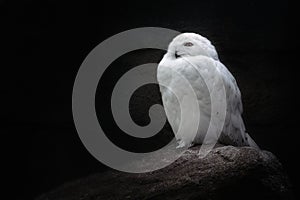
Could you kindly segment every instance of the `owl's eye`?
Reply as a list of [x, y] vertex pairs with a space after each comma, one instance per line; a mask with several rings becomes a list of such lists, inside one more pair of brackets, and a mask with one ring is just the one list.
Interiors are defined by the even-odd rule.
[[184, 46], [190, 47], [194, 45], [194, 44], [190, 42], [186, 42], [185, 44], [184, 42]]

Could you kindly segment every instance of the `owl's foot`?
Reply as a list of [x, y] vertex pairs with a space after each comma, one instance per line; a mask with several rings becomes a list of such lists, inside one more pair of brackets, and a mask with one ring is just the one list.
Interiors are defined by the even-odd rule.
[[181, 139], [178, 143], [178, 147], [177, 145], [176, 149], [185, 147], [185, 142], [182, 140]]
[[181, 139], [178, 143], [178, 147], [177, 145], [176, 149], [185, 147], [188, 148], [192, 145], [191, 144], [187, 144], [182, 140]]

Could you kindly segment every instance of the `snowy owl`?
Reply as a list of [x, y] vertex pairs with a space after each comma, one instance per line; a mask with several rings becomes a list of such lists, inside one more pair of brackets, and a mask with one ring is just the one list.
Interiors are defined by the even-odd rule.
[[[214, 143], [218, 142], [226, 145], [258, 147], [252, 138], [245, 131], [244, 123], [241, 115], [243, 110], [240, 91], [238, 87], [235, 79], [225, 66], [220, 61], [215, 48], [208, 39], [200, 35], [193, 33], [182, 33], [174, 38], [169, 45], [168, 50], [159, 64], [157, 71], [157, 79], [160, 86], [160, 90], [162, 97], [163, 105], [168, 120], [179, 143], [178, 147], [188, 147], [195, 144], [203, 144], [206, 136], [209, 124], [212, 117], [211, 110], [211, 95], [217, 96], [221, 87], [225, 88], [226, 94], [224, 98], [226, 101], [226, 113], [224, 125], [219, 136], [208, 135], [208, 143]], [[189, 126], [184, 126], [182, 133], [178, 131], [181, 120], [192, 121], [192, 117], [183, 117], [186, 119], [181, 119], [181, 113], [183, 108], [188, 112], [193, 109], [188, 105], [180, 109], [179, 100], [185, 98], [187, 89], [182, 82], [182, 77], [188, 81], [194, 91], [197, 102], [199, 107], [200, 117], [197, 130], [193, 137], [188, 132]], [[214, 94], [210, 93], [207, 86], [208, 82], [213, 85]], [[216, 78], [216, 72], [220, 75], [222, 82]], [[176, 97], [172, 91], [173, 89], [178, 91]], [[174, 74], [180, 74], [180, 76]]]

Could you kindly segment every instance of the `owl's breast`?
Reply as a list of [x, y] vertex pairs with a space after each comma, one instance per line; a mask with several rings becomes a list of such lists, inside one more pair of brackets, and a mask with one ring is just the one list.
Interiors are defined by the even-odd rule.
[[204, 103], [205, 104], [209, 104], [210, 100], [209, 92], [205, 81], [211, 81], [214, 79], [211, 75], [211, 70], [205, 65], [202, 66], [199, 58], [195, 60], [191, 58], [188, 59], [184, 58], [181, 59], [171, 60], [167, 62], [161, 62], [158, 67], [157, 75], [158, 83], [165, 86], [160, 86], [162, 97], [166, 93], [171, 92], [167, 90], [177, 89], [175, 90], [180, 92], [177, 94], [177, 98], [183, 98], [187, 93], [186, 83], [188, 82], [190, 86], [193, 90], [200, 104]]

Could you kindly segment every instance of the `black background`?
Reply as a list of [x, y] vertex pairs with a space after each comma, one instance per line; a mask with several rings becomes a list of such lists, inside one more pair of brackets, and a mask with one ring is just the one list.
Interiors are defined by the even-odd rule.
[[[10, 189], [10, 199], [29, 199], [69, 181], [107, 169], [92, 157], [81, 143], [74, 126], [72, 116], [72, 88], [77, 71], [85, 57], [94, 47], [107, 38], [122, 31], [138, 27], [153, 26], [169, 28], [183, 32], [197, 32], [209, 38], [216, 47], [221, 60], [230, 70], [236, 78], [242, 92], [244, 105], [244, 118], [248, 132], [263, 149], [270, 150], [279, 158], [296, 188], [297, 185], [297, 136], [298, 132], [297, 105], [297, 65], [293, 63], [298, 57], [297, 51], [299, 42], [295, 39], [296, 33], [290, 29], [294, 26], [289, 1], [263, 1], [259, 0], [227, 1], [208, 0], [204, 1], [133, 1], [129, 2], [71, 1], [46, 0], [38, 1], [9, 1], [1, 0], [1, 46], [3, 59], [1, 65], [1, 97], [2, 103], [1, 116], [1, 138], [5, 161], [1, 162], [6, 168], [2, 175], [9, 177], [4, 182]], [[152, 52], [158, 62], [162, 53]], [[111, 72], [120, 73], [120, 69], [114, 68]], [[139, 59], [138, 54], [127, 59]]]

